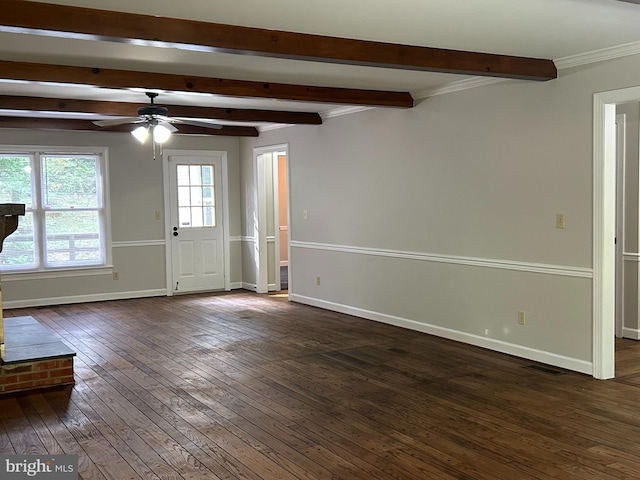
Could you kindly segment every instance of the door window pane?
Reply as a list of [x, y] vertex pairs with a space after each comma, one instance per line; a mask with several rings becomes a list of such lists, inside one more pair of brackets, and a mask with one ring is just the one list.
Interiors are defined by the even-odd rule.
[[216, 222], [215, 207], [214, 166], [210, 165], [177, 165], [178, 199], [178, 209], [180, 228], [191, 227], [198, 228], [201, 227], [216, 227]]

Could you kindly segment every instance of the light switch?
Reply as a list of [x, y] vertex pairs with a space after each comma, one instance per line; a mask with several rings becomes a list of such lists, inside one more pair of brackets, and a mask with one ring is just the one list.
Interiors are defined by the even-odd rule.
[[308, 219], [308, 212], [305, 208], [305, 210], [303, 210], [303, 219], [306, 220]]

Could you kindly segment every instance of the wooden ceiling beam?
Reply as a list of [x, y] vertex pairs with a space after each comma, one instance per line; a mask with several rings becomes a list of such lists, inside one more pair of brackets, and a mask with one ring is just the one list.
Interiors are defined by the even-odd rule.
[[31, 63], [6, 61], [0, 61], [0, 78], [17, 80], [85, 85], [108, 88], [138, 88], [179, 92], [194, 92], [237, 97], [267, 98], [284, 100], [386, 107], [412, 108], [414, 100], [408, 92], [398, 92], [311, 86], [259, 82], [159, 73]]
[[[108, 115], [129, 117], [136, 116], [138, 108], [149, 105], [146, 103], [138, 103], [83, 100], [36, 97], [0, 95], [0, 109], [24, 111], [93, 113], [101, 115]], [[296, 112], [264, 110], [190, 106], [164, 105], [168, 108], [172, 116], [199, 119], [210, 119], [243, 122], [263, 122], [287, 124], [297, 124], [318, 125], [323, 123], [319, 114], [315, 112]]]
[[0, 25], [13, 29], [24, 29], [36, 34], [86, 38], [98, 40], [153, 45], [192, 50], [208, 51], [355, 65], [523, 79], [546, 80], [556, 78], [557, 70], [552, 60], [453, 50], [333, 37], [179, 19], [41, 3], [21, 0], [3, 0], [0, 12]]
[[[32, 129], [39, 130], [56, 130], [118, 132], [129, 132], [133, 129], [131, 125], [123, 125], [107, 127], [102, 127], [96, 126], [91, 120], [71, 119], [47, 118], [32, 118], [22, 117], [0, 116], [0, 128]], [[243, 126], [224, 126], [220, 129], [212, 129], [201, 127], [181, 124], [177, 126], [178, 130], [175, 134], [200, 135], [231, 136], [259, 137], [259, 133], [257, 129], [253, 127]]]

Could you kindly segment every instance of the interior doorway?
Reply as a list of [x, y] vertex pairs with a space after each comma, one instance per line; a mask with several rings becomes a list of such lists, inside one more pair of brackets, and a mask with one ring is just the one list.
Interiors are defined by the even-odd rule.
[[288, 144], [257, 148], [253, 151], [256, 164], [257, 203], [256, 240], [256, 292], [263, 293], [284, 290], [290, 291], [292, 283], [289, 243], [289, 165]]
[[593, 215], [593, 376], [602, 380], [615, 377], [616, 296], [616, 253], [617, 161], [617, 151], [616, 106], [623, 103], [640, 101], [640, 86], [594, 94], [593, 113], [593, 188], [594, 196]]

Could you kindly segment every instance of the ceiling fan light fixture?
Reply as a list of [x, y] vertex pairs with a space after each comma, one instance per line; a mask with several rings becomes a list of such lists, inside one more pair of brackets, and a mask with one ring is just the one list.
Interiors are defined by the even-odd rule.
[[142, 145], [145, 142], [149, 135], [149, 130], [147, 126], [143, 125], [134, 129], [131, 133]]
[[161, 124], [153, 126], [153, 138], [154, 142], [158, 144], [162, 144], [169, 140], [171, 136], [171, 132], [168, 128]]

